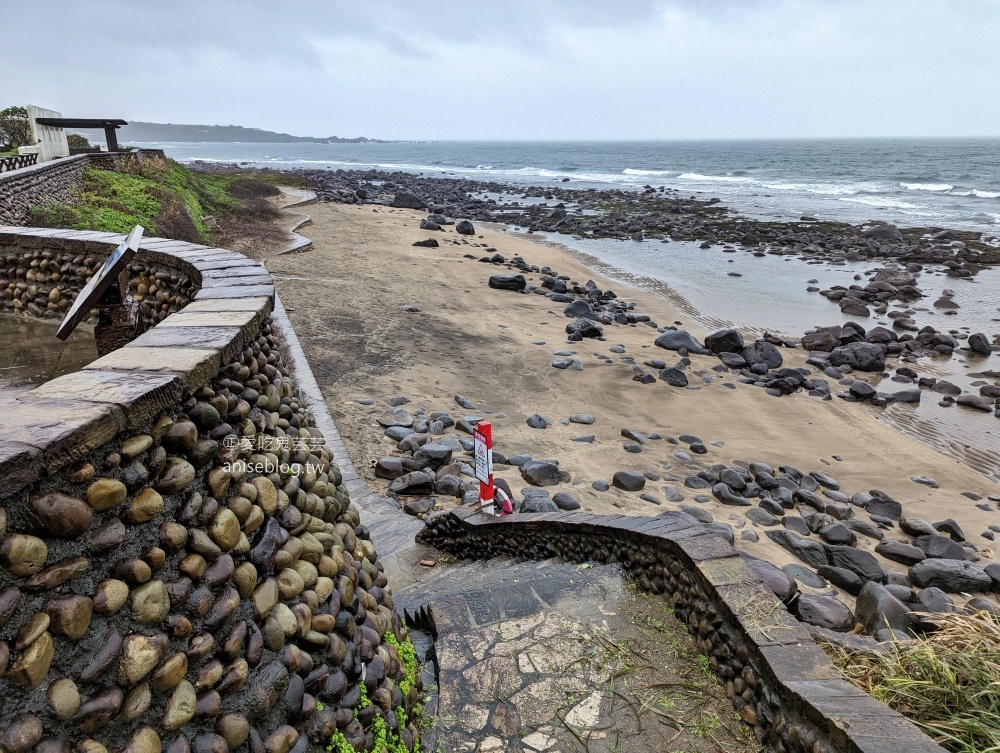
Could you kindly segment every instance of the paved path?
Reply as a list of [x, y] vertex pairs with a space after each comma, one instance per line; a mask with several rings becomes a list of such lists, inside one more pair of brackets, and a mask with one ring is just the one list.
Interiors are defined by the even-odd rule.
[[722, 689], [698, 657], [692, 640], [661, 599], [637, 592], [617, 566], [592, 566], [558, 562], [491, 561], [438, 566], [393, 596], [397, 607], [415, 619], [433, 622], [438, 673], [437, 722], [424, 750], [506, 753], [649, 751], [753, 751], [757, 748], [743, 737]]

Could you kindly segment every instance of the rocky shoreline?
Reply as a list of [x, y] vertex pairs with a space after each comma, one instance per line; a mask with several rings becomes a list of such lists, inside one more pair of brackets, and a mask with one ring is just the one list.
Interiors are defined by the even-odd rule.
[[[806, 565], [781, 568], [747, 553], [748, 564], [802, 622], [824, 629], [849, 633], [859, 625], [881, 641], [935, 630], [933, 614], [958, 609], [950, 594], [1000, 593], [1000, 564], [972, 565], [982, 559], [979, 548], [968, 541], [960, 523], [950, 518], [934, 523], [904, 513], [904, 505], [879, 489], [848, 494], [829, 473], [738, 460], [732, 465], [698, 462], [709, 450], [700, 438], [688, 435], [674, 437], [623, 429], [626, 453], [641, 454], [648, 443], [675, 447], [672, 474], [618, 470], [610, 481], [595, 479], [591, 488], [604, 493], [614, 486], [659, 507], [665, 500], [734, 543], [737, 529], [742, 541], [759, 542], [755, 527]], [[375, 463], [374, 474], [407, 513], [422, 517], [453, 504], [476, 505], [479, 493], [472, 463], [474, 425], [483, 420], [475, 403], [459, 393], [454, 402], [466, 413], [454, 418], [449, 411], [406, 410], [409, 398], [397, 395], [377, 420], [397, 451]], [[643, 362], [671, 387], [688, 387], [689, 354], [720, 357], [722, 374], [742, 375], [733, 381], [760, 386], [774, 397], [802, 392], [831, 399], [830, 387], [823, 378], [809, 378], [809, 369], [783, 368], [778, 346], [796, 348], [797, 342], [761, 339], [747, 346], [738, 330], [725, 330], [706, 336], [704, 345], [686, 331], [663, 327], [655, 344], [682, 356], [674, 367], [653, 359]], [[814, 349], [806, 363], [823, 367], [824, 374], [852, 383], [840, 397], [852, 402], [920, 402], [920, 388], [888, 395], [878, 393], [867, 381], [845, 378], [851, 371], [882, 371], [889, 346], [897, 357], [928, 344], [928, 333], [910, 351], [885, 335], [888, 330], [866, 334], [855, 325], [805, 336], [805, 347]], [[563, 290], [546, 296], [571, 301], [563, 314], [575, 318], [566, 327], [568, 344], [604, 334], [601, 325], [655, 324], [648, 316], [628, 313], [635, 305], [622, 302], [614, 292], [572, 283], [553, 286], [561, 278], [548, 268], [533, 267], [518, 257], [510, 266], [542, 275], [542, 288], [528, 285], [523, 275], [492, 275], [489, 288], [519, 292]], [[526, 452], [508, 456], [496, 449], [493, 457], [499, 471], [514, 470], [526, 485], [517, 495], [506, 478], [498, 477], [497, 484], [515, 503], [517, 512], [540, 513], [580, 510], [581, 504], [570, 492], [545, 489], [574, 481], [555, 459], [536, 459]], [[855, 597], [853, 609], [834, 594], [801, 593], [798, 580], [818, 589], [831, 586]], [[1000, 606], [990, 598], [976, 597], [967, 600], [966, 609], [1000, 612]], [[703, 506], [713, 499], [733, 512], [721, 523]], [[525, 423], [541, 431], [550, 427], [551, 420], [535, 413]], [[562, 423], [593, 425], [594, 416], [576, 413]], [[637, 366], [634, 380], [651, 385], [658, 380]], [[964, 406], [988, 405], [984, 399], [966, 395], [957, 399]], [[552, 362], [553, 368], [585, 368], [577, 359]], [[980, 508], [995, 513], [1000, 495], [991, 495]], [[650, 482], [670, 482], [659, 495], [645, 491]], [[937, 487], [935, 478], [912, 476], [913, 483]], [[979, 536], [992, 542], [1000, 527], [994, 524]], [[906, 566], [906, 573], [882, 566], [885, 560]], [[965, 498], [983, 503], [983, 497], [967, 491]], [[571, 441], [594, 442], [594, 435], [583, 435]], [[494, 264], [503, 262], [494, 255], [478, 261]], [[920, 386], [935, 388], [933, 380]]]
[[[997, 530], [997, 496], [980, 487], [955, 490], [954, 515], [932, 515], [925, 502], [914, 506], [905, 495], [837, 480], [848, 471], [801, 470], [772, 452], [727, 459], [726, 442], [715, 432], [701, 440], [697, 410], [688, 417], [693, 433], [659, 431], [650, 417], [627, 414], [619, 434], [620, 451], [608, 445], [608, 428], [586, 409], [564, 413], [530, 400], [509, 402], [452, 392], [453, 406], [421, 399], [402, 384], [396, 393], [355, 398], [356, 419], [382, 451], [370, 460], [369, 482], [396, 498], [404, 511], [422, 517], [475, 502], [477, 485], [471, 468], [472, 429], [486, 418], [505, 427], [495, 456], [498, 481], [523, 513], [622, 507], [621, 499], [634, 500], [654, 513], [674, 508], [712, 527], [737, 546], [802, 622], [836, 631], [863, 630], [881, 639], [933, 630], [933, 619], [914, 614], [963, 608], [999, 610], [992, 594], [1000, 591], [989, 544]], [[554, 343], [546, 367], [562, 380], [589, 380], [589, 373], [609, 369], [659, 396], [664, 388], [684, 405], [694, 390], [717, 394], [757, 385], [767, 397], [811, 396], [841, 402], [915, 402], [926, 393], [994, 413], [995, 395], [952, 395], [949, 382], [915, 372], [921, 358], [952, 355], [987, 357], [993, 346], [983, 332], [963, 339], [934, 328], [908, 329], [906, 316], [889, 317], [902, 326], [864, 328], [856, 322], [810, 330], [793, 339], [769, 334], [752, 341], [733, 328], [697, 336], [621, 292], [522, 253], [511, 253], [474, 223], [502, 220], [497, 211], [473, 199], [464, 182], [381, 173], [323, 173], [319, 195], [332, 203], [371, 206], [372, 222], [405, 229], [409, 257], [471, 266], [487, 297], [506, 310], [533, 302], [559, 320], [565, 343]], [[919, 269], [888, 266], [868, 284], [826, 297], [882, 308], [907, 305], [922, 293], [915, 284]], [[591, 469], [560, 459], [587, 445], [617, 457], [618, 468]], [[898, 469], [915, 489], [936, 489], [940, 482], [922, 468]], [[433, 321], [426, 297], [398, 305], [402, 315]], [[537, 441], [510, 426], [509, 406], [534, 402], [518, 420]], [[723, 212], [720, 206], [683, 200], [689, 214]], [[881, 378], [911, 386], [893, 393], [878, 390]], [[974, 253], [949, 246], [936, 259]], [[964, 531], [982, 524], [977, 546]], [[961, 277], [968, 268], [961, 262], [945, 267]], [[868, 250], [887, 254], [893, 240]], [[545, 189], [553, 201], [568, 189]], [[910, 252], [896, 241], [894, 258]], [[508, 187], [476, 184], [477, 191]], [[841, 463], [835, 454], [821, 463]], [[899, 363], [892, 374], [886, 359]], [[925, 244], [934, 255], [937, 241]]]
[[[530, 187], [461, 178], [430, 177], [396, 170], [299, 170], [295, 172], [313, 182], [319, 200], [356, 204], [385, 204], [399, 208], [424, 209], [474, 221], [502, 223], [525, 228], [530, 232], [566, 233], [583, 237], [670, 241], [700, 241], [711, 247], [740, 246], [758, 248], [761, 254], [817, 256], [835, 261], [894, 259], [907, 264], [949, 264], [958, 276], [975, 274], [977, 266], [1000, 263], [1000, 247], [987, 242], [982, 233], [934, 227], [903, 228], [877, 221], [856, 225], [804, 216], [797, 222], [772, 222], [743, 217], [714, 198], [683, 197], [678, 190], [646, 185], [640, 192], [618, 189], [580, 189], [564, 185]], [[237, 166], [194, 163], [198, 169], [231, 169]]]

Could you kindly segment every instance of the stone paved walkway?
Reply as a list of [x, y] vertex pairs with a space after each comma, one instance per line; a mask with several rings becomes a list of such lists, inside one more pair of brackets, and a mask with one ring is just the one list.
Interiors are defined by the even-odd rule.
[[489, 562], [439, 566], [406, 588], [395, 591], [396, 608], [414, 615], [428, 602], [437, 634], [435, 649], [439, 675], [436, 725], [425, 750], [535, 753], [558, 751], [755, 751], [758, 747], [744, 737], [721, 687], [700, 660], [689, 636], [661, 599], [638, 593], [616, 566], [585, 566], [556, 562], [528, 563], [494, 560]]

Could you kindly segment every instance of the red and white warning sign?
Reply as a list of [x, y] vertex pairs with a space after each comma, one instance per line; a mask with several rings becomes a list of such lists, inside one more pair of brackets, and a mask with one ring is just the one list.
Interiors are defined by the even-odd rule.
[[484, 512], [492, 513], [494, 495], [492, 465], [492, 427], [490, 423], [485, 421], [477, 424], [473, 432], [475, 464], [475, 474], [480, 483], [480, 503], [484, 505]]

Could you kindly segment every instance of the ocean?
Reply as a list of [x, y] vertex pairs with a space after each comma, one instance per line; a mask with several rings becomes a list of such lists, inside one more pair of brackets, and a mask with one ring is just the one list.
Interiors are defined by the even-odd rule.
[[568, 187], [641, 189], [644, 185], [665, 186], [699, 198], [716, 197], [743, 214], [761, 219], [796, 219], [802, 215], [858, 223], [877, 218], [904, 226], [935, 226], [982, 231], [1000, 237], [1000, 138], [974, 139], [840, 139], [554, 142], [484, 142], [466, 141], [324, 144], [163, 143], [155, 145], [183, 163], [195, 160], [247, 163], [278, 168], [343, 169], [375, 168], [491, 180], [521, 185], [543, 185], [569, 179]]

